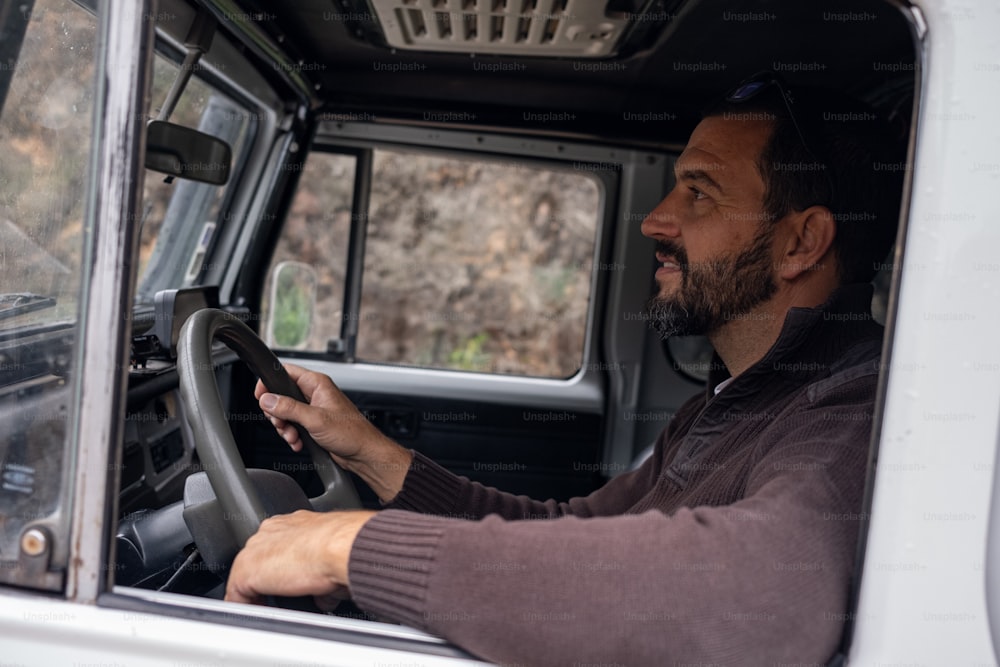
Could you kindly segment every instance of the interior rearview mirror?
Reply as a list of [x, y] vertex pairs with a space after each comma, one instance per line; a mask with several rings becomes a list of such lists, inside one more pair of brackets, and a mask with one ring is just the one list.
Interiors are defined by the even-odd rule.
[[217, 185], [223, 185], [228, 181], [232, 156], [231, 148], [225, 141], [199, 131], [169, 122], [154, 120], [147, 125], [147, 144], [145, 165], [148, 169], [185, 179]]
[[277, 265], [271, 276], [268, 292], [268, 302], [266, 329], [268, 346], [281, 349], [303, 349], [309, 340], [316, 297], [317, 278], [315, 270], [308, 264], [295, 261], [284, 261]]

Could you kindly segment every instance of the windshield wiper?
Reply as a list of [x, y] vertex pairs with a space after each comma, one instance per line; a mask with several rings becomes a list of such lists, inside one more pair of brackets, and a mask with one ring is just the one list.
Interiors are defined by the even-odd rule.
[[57, 301], [55, 297], [41, 295], [29, 293], [10, 293], [6, 294], [0, 294], [0, 320], [12, 318], [27, 313], [54, 307]]

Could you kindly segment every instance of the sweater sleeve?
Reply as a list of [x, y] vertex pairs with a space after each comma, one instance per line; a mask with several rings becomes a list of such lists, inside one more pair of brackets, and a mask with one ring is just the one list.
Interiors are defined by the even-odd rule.
[[386, 505], [384, 509], [398, 509], [446, 517], [477, 520], [493, 514], [509, 520], [545, 519], [571, 515], [586, 517], [620, 514], [635, 503], [652, 486], [662, 450], [662, 437], [652, 455], [639, 469], [617, 476], [588, 496], [573, 498], [566, 502], [558, 502], [553, 499], [542, 501], [532, 499], [526, 496], [507, 493], [454, 474], [414, 450], [413, 464], [405, 479], [403, 488], [396, 498]]
[[478, 520], [493, 514], [508, 520], [543, 519], [565, 516], [592, 517], [622, 514], [657, 483], [665, 456], [670, 456], [665, 447], [676, 427], [695, 412], [703, 401], [700, 397], [692, 397], [679, 411], [657, 440], [652, 454], [638, 469], [617, 476], [588, 496], [573, 498], [566, 502], [558, 502], [554, 500], [538, 501], [523, 495], [510, 494], [454, 474], [420, 453], [413, 450], [414, 458], [401, 490], [394, 499], [385, 505], [385, 509], [397, 509], [445, 517]]
[[622, 516], [567, 516], [543, 521], [509, 521], [497, 515], [474, 521], [387, 510], [366, 523], [353, 547], [349, 567], [352, 594], [360, 607], [383, 617], [435, 633], [483, 658], [502, 663], [558, 665], [580, 663], [658, 665], [684, 662], [742, 665], [823, 663], [834, 651], [842, 631], [862, 493], [870, 422], [856, 419], [860, 406], [848, 402], [837, 406], [815, 406], [784, 417], [779, 434], [747, 474], [747, 496], [734, 504], [650, 511]]

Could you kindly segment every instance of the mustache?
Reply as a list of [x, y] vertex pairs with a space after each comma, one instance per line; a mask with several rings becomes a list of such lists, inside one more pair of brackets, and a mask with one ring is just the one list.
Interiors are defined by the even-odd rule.
[[682, 271], [686, 272], [688, 267], [688, 258], [685, 250], [673, 241], [667, 240], [662, 240], [657, 242], [656, 249], [657, 254], [673, 257], [681, 267]]

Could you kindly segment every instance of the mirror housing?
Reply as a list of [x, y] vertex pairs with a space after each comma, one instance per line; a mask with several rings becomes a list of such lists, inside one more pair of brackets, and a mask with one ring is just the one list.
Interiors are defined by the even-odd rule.
[[266, 342], [268, 346], [277, 349], [296, 350], [305, 348], [309, 340], [316, 299], [317, 283], [317, 275], [312, 266], [298, 261], [283, 261], [276, 266], [271, 278], [268, 291], [269, 297], [266, 326]]
[[147, 141], [145, 163], [146, 168], [180, 178], [217, 185], [227, 184], [231, 167], [232, 153], [230, 146], [225, 141], [199, 131], [183, 126], [163, 121], [153, 120], [147, 126]]

